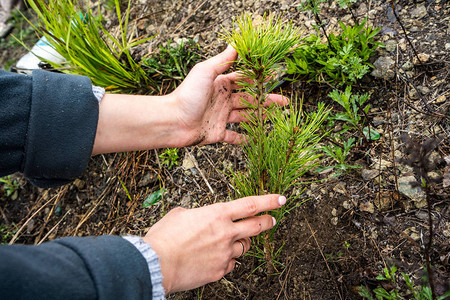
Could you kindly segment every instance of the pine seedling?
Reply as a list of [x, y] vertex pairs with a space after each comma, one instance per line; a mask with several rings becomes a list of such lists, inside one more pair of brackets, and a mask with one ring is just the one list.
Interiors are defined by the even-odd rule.
[[[241, 99], [243, 103], [248, 109], [245, 116], [249, 122], [241, 124], [243, 129], [248, 138], [246, 143], [242, 145], [247, 161], [247, 170], [243, 172], [236, 172], [231, 175], [232, 184], [235, 190], [234, 198], [273, 193], [286, 194], [292, 188], [301, 184], [300, 177], [315, 166], [320, 155], [316, 151], [316, 146], [321, 137], [317, 130], [329, 114], [323, 104], [319, 104], [318, 110], [310, 114], [304, 113], [299, 105], [294, 102], [288, 111], [276, 106], [264, 106], [268, 96], [278, 84], [276, 75], [284, 66], [286, 56], [293, 51], [300, 39], [300, 33], [291, 22], [283, 22], [278, 18], [271, 16], [264, 16], [259, 24], [255, 24], [248, 14], [242, 16], [236, 21], [237, 29], [224, 35], [224, 39], [235, 48], [240, 57], [236, 68], [242, 75], [241, 85], [242, 91], [246, 96]], [[274, 251], [272, 244], [274, 229], [258, 238], [264, 247], [263, 256], [267, 265], [267, 273], [272, 274], [276, 272], [274, 265], [275, 256], [278, 251]], [[300, 196], [293, 196], [289, 206], [270, 212], [276, 219], [278, 224], [286, 213], [296, 205], [294, 200]]]

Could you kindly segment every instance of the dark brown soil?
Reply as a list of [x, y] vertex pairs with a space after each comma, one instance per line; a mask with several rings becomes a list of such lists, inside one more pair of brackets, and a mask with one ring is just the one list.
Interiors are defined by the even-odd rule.
[[[437, 295], [448, 290], [450, 249], [449, 188], [443, 179], [450, 177], [449, 162], [445, 163], [444, 158], [450, 158], [449, 123], [449, 50], [445, 50], [449, 41], [449, 5], [446, 0], [421, 2], [397, 1], [401, 16], [417, 52], [431, 55], [425, 65], [415, 65], [409, 82], [400, 75], [388, 81], [368, 76], [353, 90], [371, 93], [369, 120], [373, 125], [376, 118], [384, 120], [375, 128], [383, 133], [383, 138], [353, 150], [350, 163], [363, 166], [345, 175], [324, 180], [328, 174], [310, 174], [312, 180], [322, 180], [307, 186], [302, 199], [309, 201], [289, 213], [280, 224], [275, 236], [274, 249], [282, 248], [276, 259], [278, 275], [267, 275], [265, 265], [255, 256], [247, 255], [240, 259], [236, 269], [221, 280], [192, 291], [171, 295], [169, 299], [360, 299], [357, 288], [362, 285], [372, 288], [382, 285], [388, 290], [393, 286], [375, 279], [384, 267], [395, 264], [401, 272], [411, 275], [417, 285], [421, 285], [425, 261], [424, 250], [429, 238], [428, 210], [397, 191], [396, 181], [399, 177], [418, 174], [397, 160], [403, 156], [400, 137], [406, 131], [423, 141], [427, 137], [440, 136], [444, 138], [433, 153], [438, 162], [433, 167], [433, 172], [443, 177], [430, 187], [431, 210], [434, 226], [433, 246], [430, 253]], [[17, 197], [0, 200], [0, 223], [3, 242], [35, 244], [61, 237], [107, 234], [142, 234], [163, 215], [176, 206], [197, 207], [228, 200], [231, 189], [224, 172], [230, 165], [235, 170], [244, 168], [242, 151], [238, 147], [218, 144], [180, 149], [178, 166], [171, 169], [162, 166], [158, 155], [162, 150], [97, 156], [92, 159], [85, 174], [73, 183], [57, 189], [42, 190], [34, 187], [19, 175], [13, 175], [20, 184]], [[314, 18], [296, 9], [299, 1], [157, 1], [135, 1], [134, 16], [137, 20], [139, 35], [161, 34], [147, 48], [140, 48], [136, 55], [156, 51], [157, 45], [171, 38], [196, 38], [206, 58], [218, 53], [225, 46], [218, 36], [222, 26], [230, 28], [232, 18], [245, 11], [261, 14], [265, 12], [278, 12], [310, 30], [305, 24]], [[392, 57], [400, 66], [414, 58], [413, 50], [407, 42], [398, 23], [392, 19], [391, 1], [360, 1], [353, 6], [356, 12], [364, 3], [368, 8], [361, 17], [368, 13], [372, 24], [383, 27], [382, 41], [395, 40], [400, 45], [393, 54], [381, 49], [379, 55]], [[304, 95], [306, 109], [310, 109], [320, 100], [325, 101], [331, 87], [295, 82], [283, 87], [285, 93]], [[143, 199], [162, 187], [168, 190], [162, 201], [148, 208], [142, 208]], [[327, 5], [321, 13], [329, 19], [347, 20], [349, 13]], [[10, 51], [7, 44], [1, 43], [0, 65], [5, 66], [10, 59], [17, 59], [22, 53]], [[181, 165], [189, 152], [199, 166], [186, 171]], [[431, 91], [419, 98], [409, 97], [415, 86], [426, 87]], [[419, 19], [411, 16], [412, 11], [423, 4], [427, 9], [427, 14]], [[363, 179], [363, 170], [379, 170], [381, 175], [372, 179]], [[401, 292], [407, 295], [405, 286], [399, 277]], [[113, 11], [107, 14], [114, 25]]]

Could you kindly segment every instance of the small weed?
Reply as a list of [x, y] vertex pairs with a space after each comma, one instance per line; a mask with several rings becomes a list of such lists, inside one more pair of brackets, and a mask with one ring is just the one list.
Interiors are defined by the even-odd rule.
[[16, 233], [18, 229], [15, 225], [16, 224], [8, 225], [0, 224], [0, 244], [8, 244], [8, 243], [15, 234]]
[[[401, 300], [405, 299], [426, 300], [434, 300], [431, 292], [431, 288], [427, 286], [426, 278], [422, 278], [423, 285], [415, 287], [413, 282], [409, 275], [402, 272], [401, 275], [406, 285], [403, 289], [401, 284], [396, 279], [397, 266], [393, 266], [389, 268], [385, 267], [382, 273], [375, 278], [379, 281], [385, 281], [389, 282], [393, 285], [392, 289], [388, 291], [383, 287], [378, 287], [371, 291], [368, 287], [362, 286], [359, 287], [359, 295], [366, 299], [373, 300], [375, 299], [380, 300], [386, 299], [387, 300]], [[444, 300], [450, 297], [450, 290], [443, 295], [436, 298], [438, 300]], [[407, 294], [410, 296], [405, 297]]]
[[178, 165], [178, 159], [179, 157], [177, 148], [166, 148], [160, 155], [159, 153], [159, 158], [161, 158], [162, 162], [161, 160], [162, 165], [166, 165], [169, 169], [176, 165]]
[[375, 41], [374, 38], [382, 28], [378, 28], [372, 29], [371, 25], [365, 28], [366, 19], [360, 25], [352, 26], [347, 26], [340, 22], [342, 32], [338, 35], [331, 34], [327, 37], [328, 43], [322, 43], [320, 34], [318, 29], [316, 35], [313, 34], [303, 40], [303, 44], [300, 44], [293, 53], [293, 58], [287, 60], [287, 73], [297, 75], [298, 79], [305, 79], [309, 81], [325, 82], [339, 85], [355, 83], [371, 70], [372, 66], [368, 61], [378, 47], [384, 44]]
[[[6, 198], [10, 197], [18, 190], [19, 186], [18, 182], [17, 181], [12, 179], [11, 175], [10, 175], [0, 178], [0, 184], [3, 184], [1, 190], [4, 194]], [[1, 197], [0, 197], [1, 200], [3, 198]]]
[[334, 160], [337, 164], [325, 167], [320, 167], [316, 169], [316, 172], [319, 172], [330, 169], [335, 169], [335, 176], [338, 176], [348, 172], [353, 169], [362, 168], [358, 165], [352, 165], [347, 163], [347, 157], [351, 149], [355, 142], [355, 138], [352, 137], [347, 140], [343, 142], [342, 146], [332, 144], [332, 145], [323, 146], [321, 149], [326, 155]]
[[185, 77], [186, 77], [189, 71], [201, 58], [199, 54], [200, 50], [199, 45], [192, 40], [182, 41], [179, 43], [173, 43], [170, 39], [165, 46], [159, 46], [159, 53], [155, 54], [148, 58], [143, 59], [143, 67], [150, 70], [146, 72], [159, 83], [168, 79], [175, 80], [177, 86]]

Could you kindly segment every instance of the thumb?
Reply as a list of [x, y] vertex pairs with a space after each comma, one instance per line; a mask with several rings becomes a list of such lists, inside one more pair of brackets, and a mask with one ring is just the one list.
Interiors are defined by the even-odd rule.
[[235, 49], [230, 45], [228, 45], [228, 46], [224, 51], [217, 55], [205, 61], [205, 65], [206, 64], [218, 75], [222, 74], [224, 72], [233, 64], [237, 57], [237, 53]]

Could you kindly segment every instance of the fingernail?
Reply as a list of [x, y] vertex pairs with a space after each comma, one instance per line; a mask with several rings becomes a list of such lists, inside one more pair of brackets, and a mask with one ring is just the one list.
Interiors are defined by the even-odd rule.
[[277, 225], [276, 224], [276, 220], [273, 216], [272, 218], [273, 222], [273, 226]]
[[285, 196], [281, 196], [278, 198], [278, 202], [280, 206], [283, 206], [286, 202], [287, 201]]

